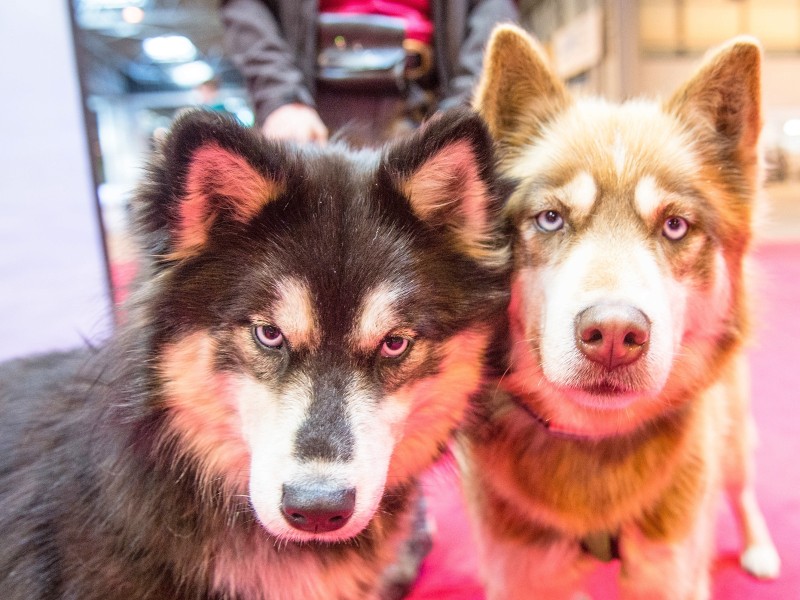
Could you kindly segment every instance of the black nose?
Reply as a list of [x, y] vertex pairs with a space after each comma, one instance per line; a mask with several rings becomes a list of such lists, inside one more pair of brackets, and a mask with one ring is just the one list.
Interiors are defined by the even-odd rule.
[[283, 484], [281, 509], [284, 517], [291, 526], [302, 531], [317, 533], [334, 531], [343, 527], [350, 519], [354, 511], [356, 496], [355, 488], [342, 488], [323, 485], [289, 485]]
[[646, 316], [638, 309], [629, 305], [610, 303], [602, 303], [587, 308], [578, 315], [575, 326], [576, 343], [581, 352], [590, 360], [602, 365], [609, 370], [635, 362], [644, 354], [649, 340], [650, 324]]

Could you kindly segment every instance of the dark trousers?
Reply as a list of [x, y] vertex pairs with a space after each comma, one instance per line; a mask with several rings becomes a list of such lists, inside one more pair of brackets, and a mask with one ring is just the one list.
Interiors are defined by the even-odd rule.
[[364, 146], [379, 145], [396, 137], [414, 131], [426, 116], [432, 103], [432, 93], [418, 89], [409, 93], [397, 92], [378, 93], [373, 94], [320, 89], [317, 93], [317, 109], [330, 134], [333, 139], [342, 139], [355, 146]]

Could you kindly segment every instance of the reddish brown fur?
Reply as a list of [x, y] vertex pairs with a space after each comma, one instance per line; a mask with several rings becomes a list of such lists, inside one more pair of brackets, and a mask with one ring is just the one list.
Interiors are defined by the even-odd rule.
[[432, 378], [401, 389], [397, 397], [406, 398], [413, 408], [405, 425], [406, 435], [399, 443], [390, 463], [388, 478], [392, 480], [402, 480], [418, 472], [436, 458], [440, 449], [431, 444], [432, 439], [445, 439], [463, 420], [468, 407], [460, 399], [467, 395], [468, 390], [476, 389], [483, 377], [479, 359], [486, 349], [489, 335], [487, 331], [476, 330], [455, 336], [441, 351], [443, 358], [440, 377]]
[[[497, 29], [488, 47], [484, 74], [475, 102], [499, 142], [505, 172], [522, 181], [506, 212], [513, 229], [515, 275], [510, 308], [511, 366], [483, 407], [483, 413], [459, 440], [467, 496], [478, 536], [489, 598], [569, 598], [592, 562], [578, 550], [580, 541], [597, 534], [620, 535], [623, 598], [707, 598], [715, 503], [720, 488], [728, 489], [746, 533], [746, 551], [756, 547], [768, 554], [775, 551], [752, 496], [750, 449], [752, 440], [742, 348], [750, 328], [745, 267], [758, 181], [757, 141], [760, 129], [760, 50], [756, 42], [741, 39], [715, 52], [650, 122], [639, 104], [618, 108], [573, 101], [542, 59], [542, 52], [525, 33], [511, 25]], [[571, 402], [544, 379], [538, 310], [549, 290], [536, 273], [563, 269], [574, 247], [553, 237], [524, 234], [534, 215], [555, 205], [569, 217], [569, 204], [547, 192], [573, 180], [580, 173], [589, 173], [598, 187], [592, 212], [569, 223], [575, 241], [606, 235], [605, 245], [614, 247], [645, 238], [663, 273], [687, 290], [685, 333], [662, 391], [612, 415]], [[651, 214], [632, 220], [634, 186], [649, 174], [670, 199]], [[664, 245], [659, 228], [671, 214], [689, 215], [695, 226], [683, 245]], [[757, 565], [743, 555], [743, 564], [758, 576], [775, 576], [779, 562], [776, 555]], [[614, 270], [586, 277], [592, 290], [616, 287]], [[577, 435], [558, 436], [530, 417], [535, 413]], [[619, 159], [608, 151], [621, 136], [625, 152]]]

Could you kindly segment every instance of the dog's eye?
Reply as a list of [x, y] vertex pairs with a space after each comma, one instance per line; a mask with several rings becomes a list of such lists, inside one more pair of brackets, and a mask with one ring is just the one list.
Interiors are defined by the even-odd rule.
[[405, 354], [410, 346], [410, 341], [408, 338], [400, 336], [389, 336], [383, 340], [380, 351], [382, 357], [389, 358], [398, 358]]
[[553, 232], [561, 229], [564, 225], [564, 221], [560, 213], [554, 210], [546, 210], [536, 215], [535, 220], [537, 225], [542, 231], [549, 232]]
[[686, 236], [689, 229], [689, 224], [684, 218], [676, 216], [670, 216], [664, 223], [662, 230], [664, 236], [670, 240], [675, 241], [679, 240]]
[[253, 335], [256, 341], [263, 347], [271, 349], [280, 349], [284, 343], [284, 338], [282, 332], [276, 327], [269, 325], [255, 325], [253, 328]]

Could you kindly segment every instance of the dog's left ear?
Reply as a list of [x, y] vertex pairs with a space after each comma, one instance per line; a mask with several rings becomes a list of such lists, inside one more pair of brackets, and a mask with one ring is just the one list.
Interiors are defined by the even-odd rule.
[[757, 143], [762, 126], [760, 73], [762, 52], [757, 39], [741, 36], [714, 50], [709, 54], [696, 74], [680, 89], [676, 92], [666, 106], [669, 111], [693, 125], [711, 134], [712, 138], [722, 145], [728, 157], [742, 167], [745, 172], [752, 174], [757, 164]]
[[432, 228], [441, 229], [452, 236], [457, 247], [472, 258], [484, 261], [504, 261], [503, 250], [498, 248], [495, 230], [501, 199], [494, 173], [494, 154], [493, 143], [485, 124], [477, 114], [471, 111], [461, 109], [446, 112], [430, 121], [411, 137], [392, 146], [383, 155], [383, 168], [395, 186], [408, 201], [414, 214]]

